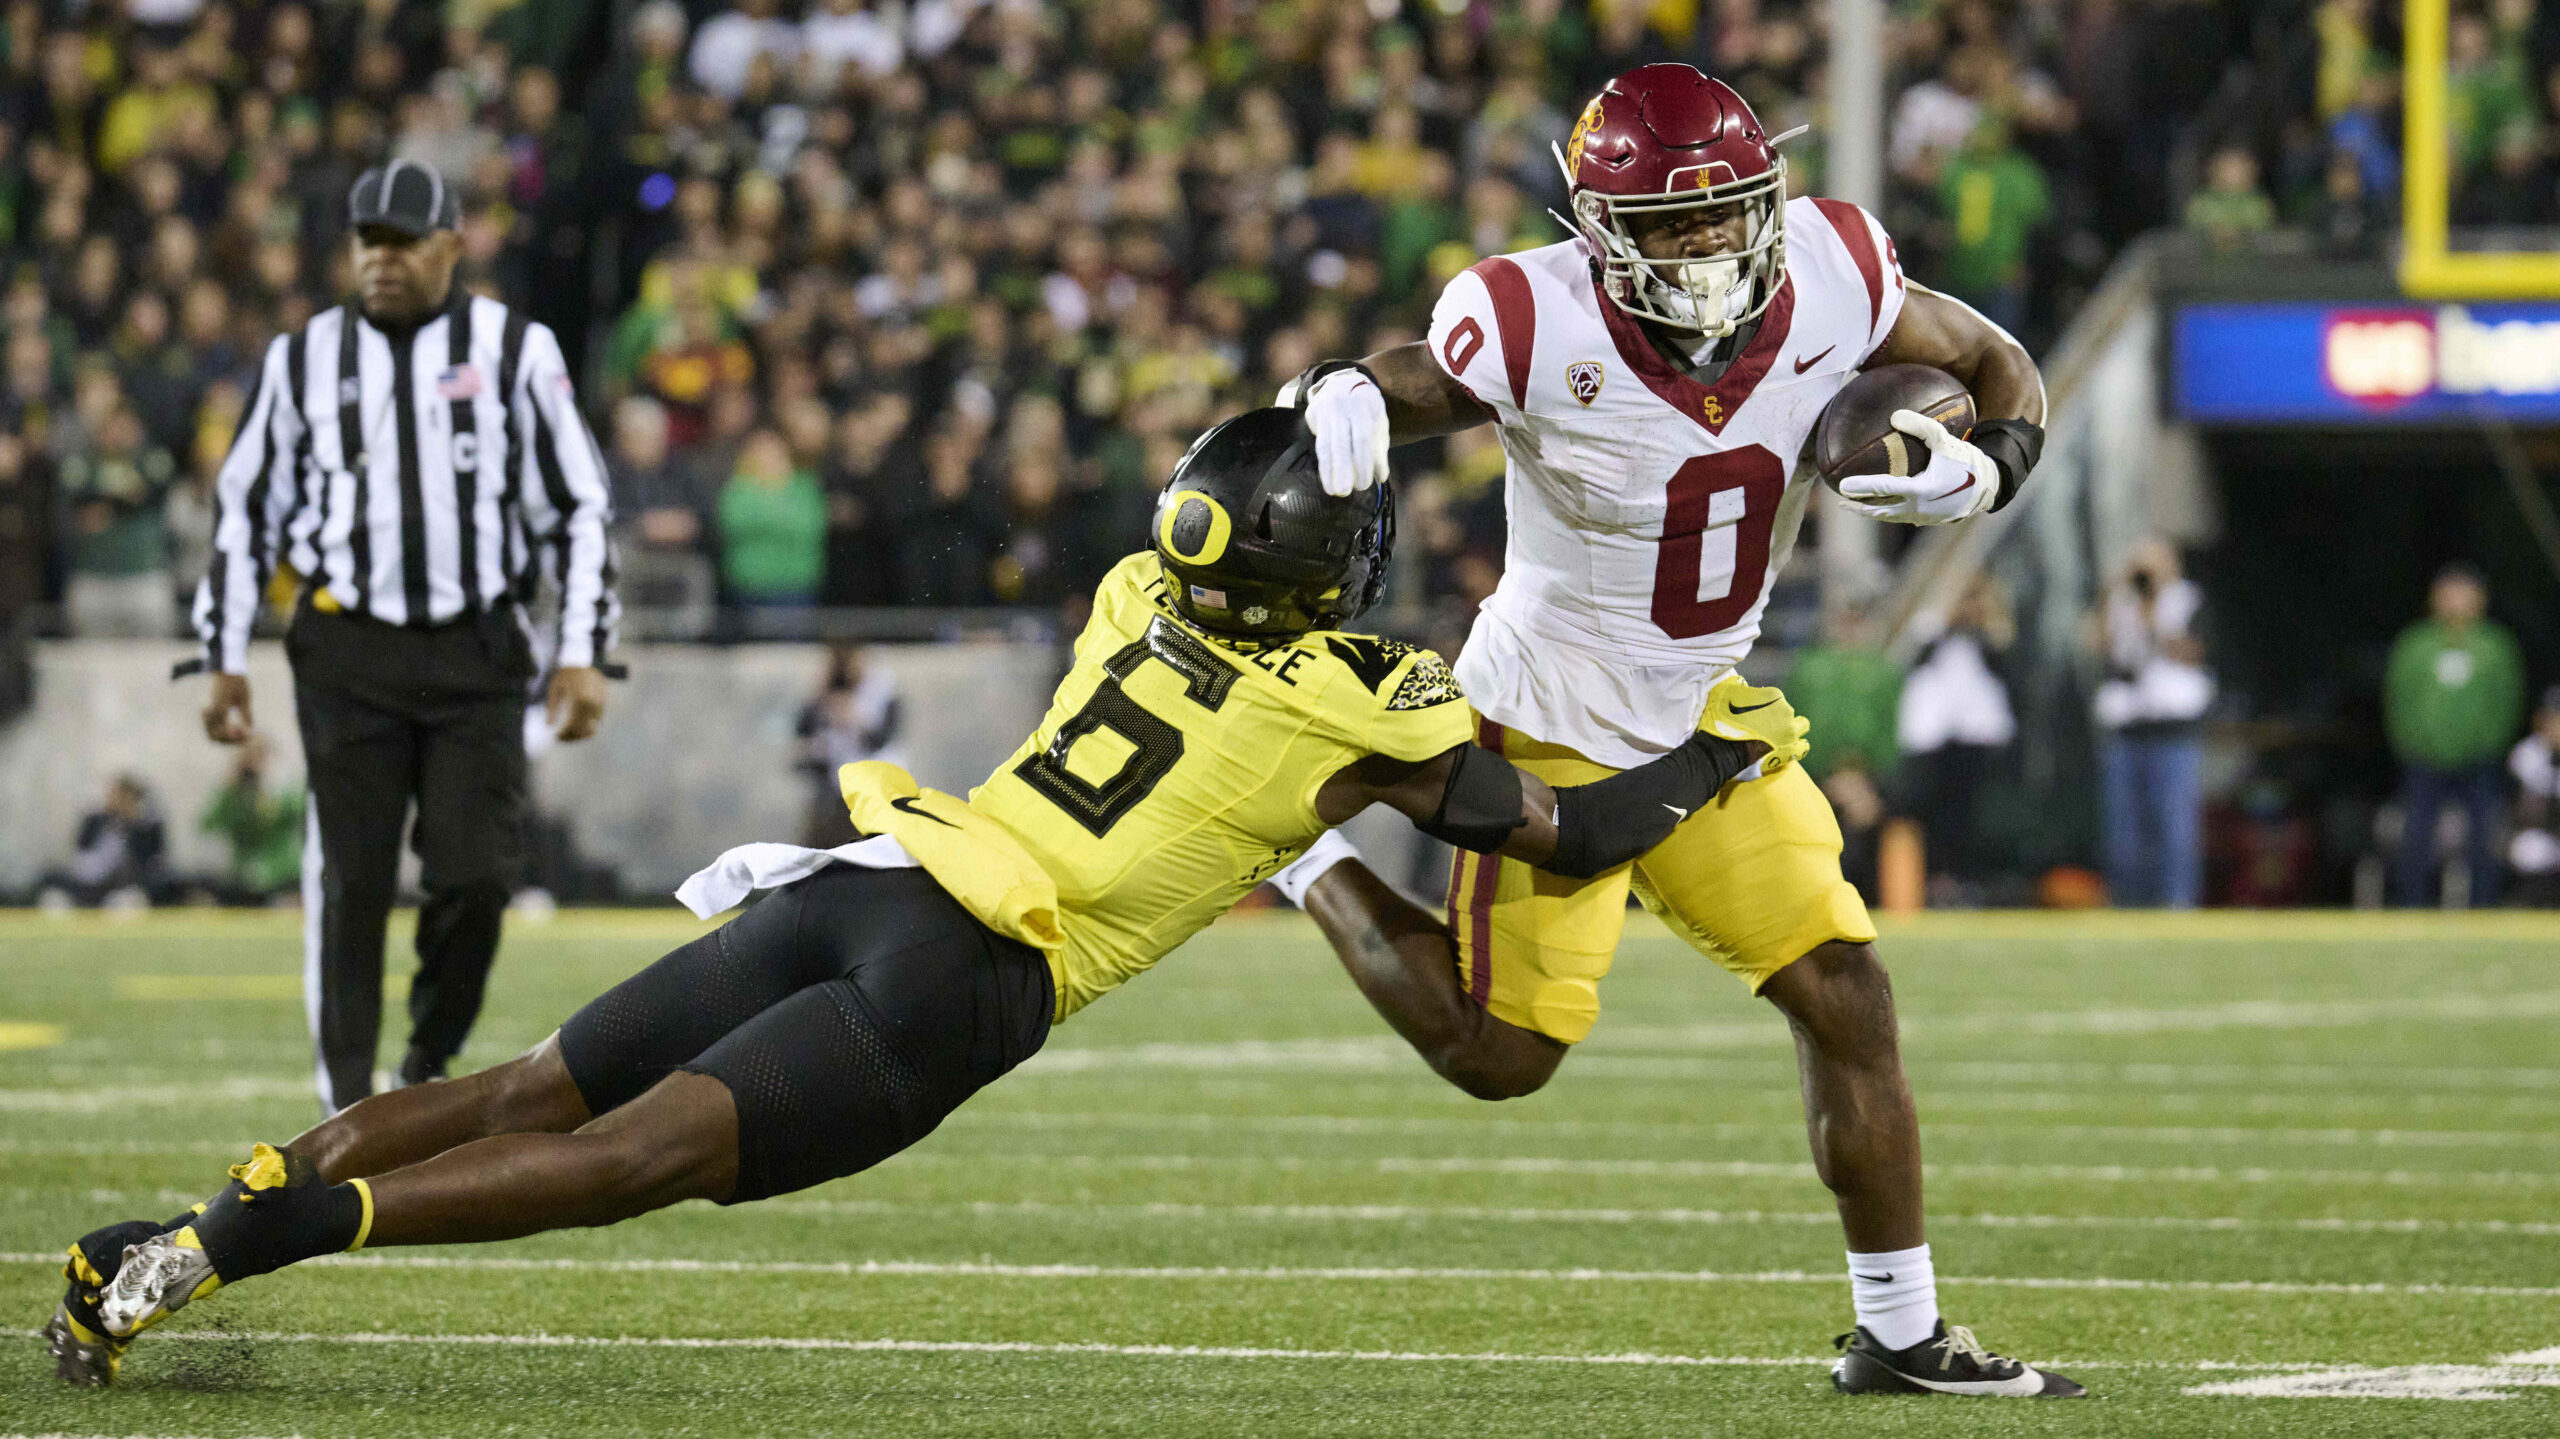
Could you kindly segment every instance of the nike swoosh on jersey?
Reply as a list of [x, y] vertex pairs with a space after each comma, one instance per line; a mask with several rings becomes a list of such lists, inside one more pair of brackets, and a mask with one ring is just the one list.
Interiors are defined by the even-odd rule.
[[1815, 355], [1794, 361], [1794, 372], [1799, 375], [1805, 374], [1812, 366], [1818, 363], [1836, 349], [1836, 344]]
[[1733, 706], [1730, 712], [1737, 715], [1754, 712], [1768, 707], [1777, 702], [1773, 700], [1749, 706]]
[[1680, 820], [1685, 821], [1691, 811], [1665, 803], [1661, 806], [1671, 812]]
[[922, 808], [914, 796], [901, 796], [890, 801], [891, 807], [896, 810], [930, 820], [946, 827], [958, 828], [950, 822]]

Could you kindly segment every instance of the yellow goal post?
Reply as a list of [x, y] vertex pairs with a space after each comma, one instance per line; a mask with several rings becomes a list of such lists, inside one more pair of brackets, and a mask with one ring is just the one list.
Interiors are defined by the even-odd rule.
[[2449, 79], [2447, 38], [2451, 0], [2404, 0], [2404, 59], [2403, 232], [2399, 276], [2403, 290], [2413, 298], [2455, 300], [2534, 299], [2560, 298], [2560, 253], [2457, 253], [2449, 248], [2450, 164], [2447, 93]]

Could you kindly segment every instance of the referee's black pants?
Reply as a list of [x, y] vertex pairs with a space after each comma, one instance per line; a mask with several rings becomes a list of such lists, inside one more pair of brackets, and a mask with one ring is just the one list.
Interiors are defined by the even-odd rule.
[[420, 966], [407, 997], [412, 1030], [402, 1072], [412, 1078], [439, 1073], [464, 1042], [480, 1007], [520, 855], [528, 783], [522, 724], [533, 666], [528, 642], [512, 611], [415, 630], [316, 608], [305, 600], [287, 637], [310, 785], [304, 866], [306, 1012], [317, 1050], [317, 1083], [323, 1108], [332, 1113], [370, 1094], [381, 1020], [386, 928], [395, 897], [402, 829], [416, 803], [412, 846], [421, 859], [423, 899], [415, 941]]

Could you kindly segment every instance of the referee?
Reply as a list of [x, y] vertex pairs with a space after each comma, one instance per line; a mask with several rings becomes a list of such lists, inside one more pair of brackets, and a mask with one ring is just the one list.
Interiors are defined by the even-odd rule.
[[538, 666], [523, 606], [545, 571], [557, 576], [562, 614], [545, 712], [563, 741], [590, 736], [604, 709], [604, 663], [617, 621], [606, 477], [552, 331], [506, 305], [457, 290], [459, 201], [433, 168], [401, 159], [361, 175], [349, 197], [357, 301], [322, 313], [267, 348], [256, 396], [218, 476], [213, 556], [193, 609], [212, 688], [202, 718], [212, 740], [237, 745], [253, 728], [246, 641], [274, 566], [285, 563], [305, 581], [287, 638], [311, 795], [304, 855], [305, 998], [323, 1110], [338, 1111], [370, 1093], [381, 1014], [385, 943], [404, 823], [417, 805], [411, 842], [424, 866], [403, 1084], [440, 1078], [473, 1025], [500, 936], [526, 809], [525, 705]]

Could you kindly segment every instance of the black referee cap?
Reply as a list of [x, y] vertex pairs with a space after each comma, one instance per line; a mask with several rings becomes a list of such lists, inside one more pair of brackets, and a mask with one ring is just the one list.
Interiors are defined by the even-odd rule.
[[394, 159], [386, 165], [367, 170], [356, 181], [350, 195], [350, 224], [354, 227], [378, 226], [396, 230], [415, 238], [439, 229], [459, 229], [459, 198], [432, 166], [408, 159]]

